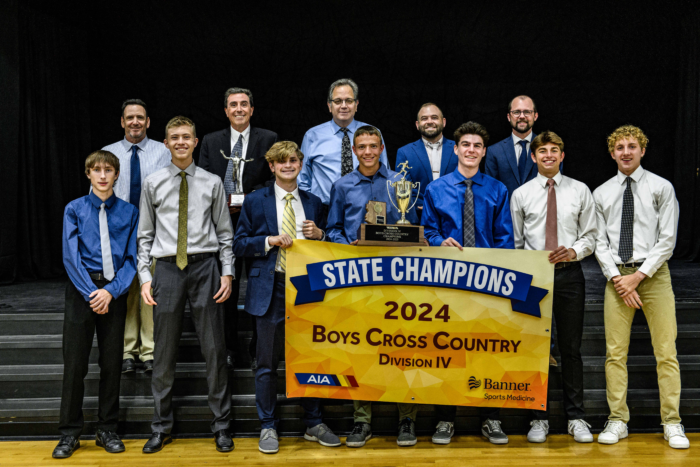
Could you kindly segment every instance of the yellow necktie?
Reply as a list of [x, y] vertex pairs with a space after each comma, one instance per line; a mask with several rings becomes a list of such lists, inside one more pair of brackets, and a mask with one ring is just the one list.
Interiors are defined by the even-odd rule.
[[[282, 228], [282, 233], [288, 234], [292, 239], [296, 239], [296, 220], [295, 213], [292, 207], [292, 200], [294, 199], [293, 194], [289, 193], [283, 198], [286, 200], [286, 204], [284, 208]], [[280, 247], [279, 251], [280, 259], [280, 266], [283, 271], [286, 271], [286, 249]]]
[[176, 262], [177, 266], [182, 270], [187, 266], [187, 224], [188, 202], [188, 186], [186, 178], [186, 173], [183, 171], [179, 174], [182, 179], [180, 187], [179, 196], [178, 232]]

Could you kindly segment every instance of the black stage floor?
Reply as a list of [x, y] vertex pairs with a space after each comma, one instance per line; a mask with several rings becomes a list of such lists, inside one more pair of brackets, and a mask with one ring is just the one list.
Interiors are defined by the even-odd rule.
[[[55, 312], [64, 308], [64, 296], [67, 277], [29, 282], [0, 286], [0, 313], [14, 313], [18, 310]], [[673, 260], [668, 263], [671, 271], [674, 292], [677, 301], [700, 301], [700, 287], [698, 287], [698, 279], [700, 275], [700, 263], [691, 263], [683, 261]], [[594, 258], [589, 257], [582, 262], [587, 283], [587, 301], [592, 302], [602, 301], [604, 296], [605, 278], [602, 274], [599, 266]], [[244, 304], [246, 282], [245, 277], [242, 281], [242, 288], [239, 303]]]

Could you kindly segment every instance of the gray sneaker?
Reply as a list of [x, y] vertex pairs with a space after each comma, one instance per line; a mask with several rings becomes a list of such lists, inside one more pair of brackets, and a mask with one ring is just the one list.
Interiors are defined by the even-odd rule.
[[346, 438], [346, 445], [349, 447], [360, 447], [364, 446], [366, 442], [372, 437], [371, 427], [368, 423], [356, 422], [352, 431]]
[[488, 419], [482, 424], [482, 434], [493, 444], [508, 444], [508, 438], [506, 434], [502, 431], [501, 426], [501, 421]]
[[549, 425], [548, 421], [544, 420], [533, 420], [530, 422], [531, 428], [527, 434], [527, 438], [528, 442], [535, 443], [542, 443], [546, 442], [549, 429]]
[[309, 429], [308, 427], [303, 437], [307, 440], [317, 442], [323, 446], [330, 447], [337, 447], [341, 445], [340, 439], [323, 423], [321, 423]]
[[417, 443], [417, 439], [415, 429], [415, 423], [411, 418], [407, 417], [402, 420], [399, 424], [398, 430], [397, 445], [402, 446], [412, 446]]
[[450, 444], [451, 439], [454, 435], [454, 423], [448, 422], [440, 421], [436, 427], [436, 431], [432, 438], [432, 442], [435, 444], [439, 444], [443, 445]]
[[259, 451], [263, 453], [269, 454], [273, 454], [279, 452], [279, 444], [278, 437], [277, 433], [275, 429], [267, 428], [269, 429], [262, 429], [260, 437], [259, 446]]

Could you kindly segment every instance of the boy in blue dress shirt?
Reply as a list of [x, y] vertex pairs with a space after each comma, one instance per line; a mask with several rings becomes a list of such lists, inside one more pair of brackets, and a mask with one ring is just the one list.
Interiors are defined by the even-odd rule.
[[65, 207], [63, 235], [63, 261], [70, 280], [66, 290], [63, 341], [64, 372], [59, 427], [61, 438], [53, 453], [53, 458], [68, 458], [80, 446], [79, 439], [84, 423], [82, 408], [84, 392], [84, 379], [88, 371], [88, 363], [94, 335], [97, 330], [100, 371], [98, 425], [96, 444], [111, 453], [122, 452], [126, 449], [116, 433], [119, 410], [119, 397], [127, 292], [136, 272], [136, 246], [138, 211], [135, 206], [119, 199], [114, 195], [113, 186], [119, 175], [119, 159], [111, 152], [100, 150], [89, 155], [85, 163], [86, 173], [92, 184], [92, 193], [71, 202]]
[[[479, 165], [485, 154], [489, 136], [485, 128], [476, 122], [469, 122], [460, 126], [454, 133], [455, 145], [454, 151], [458, 158], [457, 170], [430, 183], [426, 190], [422, 218], [425, 238], [431, 246], [464, 247], [514, 249], [514, 235], [507, 188], [504, 184], [479, 171]], [[449, 444], [454, 433], [456, 406], [438, 405], [435, 410], [439, 421], [432, 441], [436, 444]], [[492, 444], [508, 444], [508, 439], [500, 425], [498, 408], [479, 408], [482, 421], [482, 433]]]

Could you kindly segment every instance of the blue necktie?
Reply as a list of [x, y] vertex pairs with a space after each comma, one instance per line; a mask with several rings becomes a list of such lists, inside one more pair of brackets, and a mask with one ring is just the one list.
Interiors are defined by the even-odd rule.
[[141, 189], [141, 174], [138, 153], [138, 145], [132, 145], [132, 154], [130, 162], [130, 170], [131, 174], [130, 181], [130, 191], [129, 200], [131, 204], [138, 208], [140, 199]]
[[522, 149], [521, 153], [518, 160], [518, 163], [520, 182], [521, 185], [526, 182], [526, 170], [528, 153], [527, 148], [527, 140], [522, 140], [517, 144], [521, 145]]

